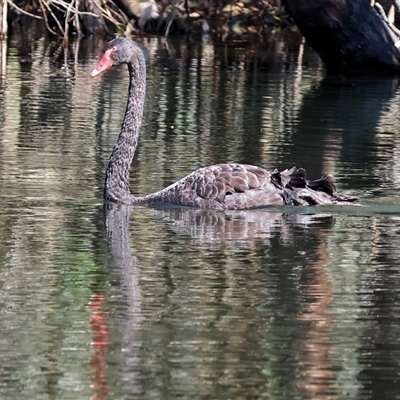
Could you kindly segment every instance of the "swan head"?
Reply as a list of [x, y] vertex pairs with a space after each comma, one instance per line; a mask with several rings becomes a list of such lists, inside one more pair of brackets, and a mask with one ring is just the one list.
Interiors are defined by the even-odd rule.
[[120, 37], [112, 40], [113, 41], [108, 42], [95, 69], [91, 73], [90, 77], [94, 77], [106, 71], [114, 66], [122, 64], [131, 62], [133, 55], [137, 52], [139, 48], [132, 40], [125, 38]]

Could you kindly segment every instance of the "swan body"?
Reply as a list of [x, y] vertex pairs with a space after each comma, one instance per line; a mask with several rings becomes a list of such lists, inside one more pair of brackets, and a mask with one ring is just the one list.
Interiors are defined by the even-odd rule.
[[142, 197], [135, 197], [129, 190], [129, 171], [137, 146], [140, 128], [142, 123], [146, 83], [146, 67], [143, 53], [136, 43], [126, 38], [116, 38], [107, 44], [97, 65], [90, 75], [94, 77], [116, 65], [127, 64], [130, 77], [127, 106], [120, 133], [111, 155], [106, 173], [104, 192], [104, 198], [109, 201], [135, 205], [155, 205], [165, 203], [187, 206], [224, 210], [229, 209], [248, 209], [273, 205], [286, 205], [354, 204], [358, 198], [337, 193], [332, 176], [326, 176], [314, 181], [307, 180], [305, 170], [295, 167], [280, 172], [276, 170], [272, 172], [256, 166], [232, 163], [214, 165], [197, 169], [184, 178], [158, 192]]

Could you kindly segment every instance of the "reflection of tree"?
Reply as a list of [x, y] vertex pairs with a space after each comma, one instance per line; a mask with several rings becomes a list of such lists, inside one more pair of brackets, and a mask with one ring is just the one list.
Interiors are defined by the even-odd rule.
[[[386, 152], [382, 154], [379, 147], [375, 145], [378, 127], [383, 114], [395, 95], [397, 88], [397, 80], [389, 78], [377, 78], [373, 79], [360, 77], [346, 80], [335, 78], [326, 79], [323, 83], [311, 89], [303, 96], [302, 103], [297, 115], [299, 122], [292, 131], [292, 142], [286, 157], [293, 159], [295, 164], [308, 166], [308, 175], [312, 176], [322, 170], [340, 178], [344, 182], [355, 184], [356, 174], [351, 174], [352, 170], [363, 171], [360, 178], [365, 177], [365, 182], [362, 183], [364, 189], [378, 186], [382, 181], [382, 165], [386, 164], [384, 157], [391, 161], [392, 154]], [[300, 149], [305, 143], [309, 149], [314, 149], [312, 164], [309, 163], [309, 153], [305, 153]], [[393, 137], [386, 137], [391, 141], [385, 144], [388, 148], [392, 147]], [[347, 166], [347, 170], [338, 170], [338, 164]], [[392, 114], [391, 123], [396, 124], [396, 119]]]
[[332, 346], [329, 334], [331, 330], [332, 317], [329, 313], [329, 308], [333, 296], [331, 283], [326, 270], [326, 266], [328, 259], [327, 251], [325, 242], [321, 242], [314, 252], [314, 261], [309, 265], [301, 286], [301, 291], [304, 305], [302, 313], [299, 316], [299, 320], [308, 322], [309, 330], [299, 341], [299, 352], [301, 356], [300, 360], [303, 367], [298, 381], [298, 385], [303, 393], [304, 398], [315, 398], [316, 395], [319, 399], [333, 399], [331, 386], [333, 374], [333, 367], [330, 358], [330, 353]]

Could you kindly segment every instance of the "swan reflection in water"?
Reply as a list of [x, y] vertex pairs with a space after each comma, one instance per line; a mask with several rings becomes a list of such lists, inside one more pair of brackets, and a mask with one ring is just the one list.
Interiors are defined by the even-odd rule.
[[[329, 327], [332, 323], [328, 309], [333, 294], [326, 267], [329, 257], [326, 245], [335, 223], [335, 217], [332, 213], [304, 214], [285, 209], [254, 210], [243, 212], [224, 212], [187, 208], [136, 208], [119, 204], [107, 204], [105, 210], [105, 223], [112, 262], [112, 270], [119, 282], [121, 295], [126, 308], [122, 315], [110, 315], [110, 329], [117, 332], [115, 336], [124, 358], [124, 392], [140, 393], [149, 374], [180, 374], [179, 363], [175, 365], [177, 358], [191, 356], [207, 360], [223, 352], [222, 362], [196, 365], [188, 378], [193, 390], [202, 390], [200, 375], [204, 373], [215, 377], [228, 374], [234, 379], [240, 379], [243, 367], [232, 365], [238, 354], [253, 354], [256, 347], [261, 354], [270, 351], [257, 332], [282, 332], [282, 310], [292, 310], [284, 317], [290, 325], [297, 326], [295, 337], [274, 337], [271, 343], [289, 340], [301, 367], [287, 367], [291, 369], [301, 368], [300, 374], [292, 377], [300, 391], [308, 396], [313, 392], [330, 393], [331, 371]], [[229, 270], [229, 263], [241, 263], [237, 248], [244, 253], [256, 252], [260, 265], [252, 266], [251, 261], [239, 269]], [[259, 372], [254, 358], [254, 368], [245, 361], [254, 382], [265, 380], [265, 376]], [[206, 257], [222, 254], [225, 263], [222, 267]], [[278, 374], [281, 369], [271, 363], [271, 374]], [[298, 274], [299, 264], [302, 278], [294, 284], [293, 276]], [[275, 311], [265, 308], [271, 303], [280, 305]], [[279, 317], [269, 320], [268, 314], [277, 312]], [[176, 243], [161, 242], [163, 237]], [[154, 382], [154, 390], [163, 390]], [[164, 370], [166, 364], [175, 371]], [[205, 261], [195, 267], [191, 263]], [[192, 347], [194, 342], [203, 344]], [[267, 272], [273, 268], [273, 274]], [[250, 331], [245, 327], [252, 326]]]
[[331, 213], [308, 214], [300, 213], [293, 208], [288, 212], [284, 212], [282, 208], [258, 209], [239, 211], [216, 212], [212, 210], [206, 210], [174, 207], [176, 208], [160, 208], [155, 211], [155, 215], [168, 222], [168, 226], [177, 233], [189, 235], [195, 243], [213, 247], [221, 245], [222, 243], [243, 246], [247, 246], [246, 241], [262, 240], [266, 243], [275, 236], [279, 236], [281, 244], [290, 244], [294, 239], [294, 235], [298, 234], [297, 229], [309, 229], [316, 225], [320, 226], [331, 227], [334, 222], [334, 218]]

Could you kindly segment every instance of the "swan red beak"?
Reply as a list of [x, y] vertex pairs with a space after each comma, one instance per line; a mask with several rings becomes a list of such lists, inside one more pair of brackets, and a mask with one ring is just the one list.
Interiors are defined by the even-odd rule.
[[109, 69], [113, 66], [113, 62], [110, 56], [114, 49], [109, 49], [104, 52], [95, 69], [94, 68], [90, 75], [92, 78], [104, 72]]

